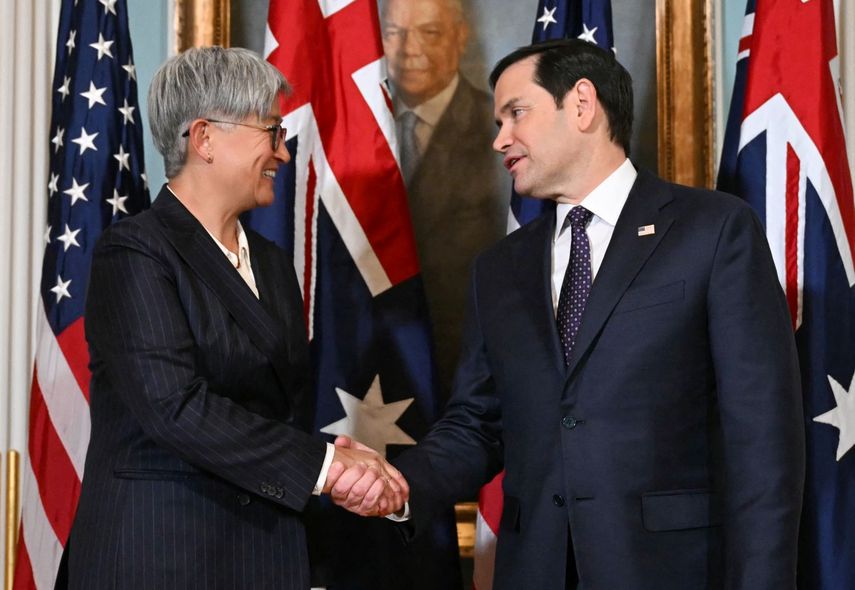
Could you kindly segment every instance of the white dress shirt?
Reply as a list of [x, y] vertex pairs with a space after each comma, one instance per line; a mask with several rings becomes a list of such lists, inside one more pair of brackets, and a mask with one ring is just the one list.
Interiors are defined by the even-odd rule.
[[[637, 172], [630, 160], [626, 159], [617, 169], [587, 195], [580, 204], [593, 214], [586, 230], [590, 245], [593, 282], [595, 279], [614, 231], [615, 226], [637, 176]], [[556, 211], [556, 226], [552, 250], [552, 293], [553, 311], [556, 312], [561, 288], [569, 261], [573, 233], [564, 228], [565, 219], [572, 208], [577, 205], [558, 204]]]

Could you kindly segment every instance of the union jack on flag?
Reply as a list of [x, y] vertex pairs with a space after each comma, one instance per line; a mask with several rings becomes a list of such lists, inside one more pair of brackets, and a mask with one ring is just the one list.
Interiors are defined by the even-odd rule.
[[[316, 393], [315, 430], [328, 435], [347, 434], [389, 456], [416, 442], [439, 413], [426, 309], [404, 183], [399, 168], [392, 104], [387, 87], [376, 0], [271, 0], [264, 56], [286, 76], [294, 90], [282, 103], [287, 146], [293, 160], [276, 175], [276, 200], [269, 209], [251, 211], [244, 221], [291, 253], [302, 290], [313, 363]], [[324, 505], [319, 525], [311, 527], [323, 537], [316, 545], [328, 558], [313, 556], [314, 583], [337, 588], [456, 588], [460, 583], [455, 527], [452, 512], [422, 542], [404, 548], [398, 532], [387, 522], [359, 518], [331, 505]]]
[[719, 188], [746, 198], [763, 220], [781, 285], [785, 289], [800, 356], [807, 441], [807, 475], [800, 540], [799, 587], [823, 590], [855, 588], [855, 455], [855, 225], [855, 201], [844, 141], [842, 100], [833, 1], [749, 0], [739, 47], [736, 81], [719, 177]]
[[53, 85], [47, 215], [41, 285], [41, 304], [36, 309], [37, 346], [30, 402], [28, 457], [23, 466], [22, 518], [14, 583], [16, 590], [54, 588], [60, 561], [76, 510], [90, 430], [88, 392], [90, 379], [88, 349], [84, 338], [83, 315], [92, 250], [103, 229], [115, 220], [138, 212], [151, 204], [144, 172], [141, 123], [137, 105], [137, 82], [128, 27], [126, 0], [64, 0], [61, 8]]

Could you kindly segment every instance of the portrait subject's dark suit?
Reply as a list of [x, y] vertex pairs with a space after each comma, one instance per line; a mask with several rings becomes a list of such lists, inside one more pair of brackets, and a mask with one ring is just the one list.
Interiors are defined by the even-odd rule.
[[[668, 184], [641, 170], [622, 210], [583, 314], [570, 366], [565, 368], [555, 322], [550, 287], [554, 215], [545, 216], [515, 232], [478, 258], [473, 273], [462, 356], [447, 412], [424, 440], [396, 461], [412, 488], [410, 505], [417, 533], [438, 507], [470, 495], [504, 466], [504, 500], [496, 557], [494, 589], [564, 590], [567, 555], [572, 555], [584, 590], [780, 589], [794, 587], [797, 537], [804, 471], [804, 446], [798, 366], [787, 308], [761, 226], [748, 206], [732, 196]], [[638, 236], [642, 226], [655, 226], [651, 235]]]
[[199, 222], [165, 187], [151, 209], [106, 229], [94, 252], [84, 326], [91, 353], [91, 434], [79, 506], [69, 543], [69, 583], [72, 588], [280, 588], [306, 590], [309, 586], [309, 567], [302, 511], [306, 506], [324, 459], [325, 445], [305, 432], [310, 423], [312, 402], [306, 378], [308, 355], [300, 294], [293, 269], [285, 253], [253, 232], [247, 231], [253, 269], [260, 295], [258, 300]]
[[472, 262], [478, 253], [506, 234], [509, 191], [499, 189], [503, 171], [500, 158], [490, 147], [495, 135], [491, 97], [470, 84], [464, 77], [460, 75], [458, 86], [447, 108], [439, 121], [408, 185], [409, 204], [432, 325], [443, 397], [447, 397], [459, 352], [467, 287]]

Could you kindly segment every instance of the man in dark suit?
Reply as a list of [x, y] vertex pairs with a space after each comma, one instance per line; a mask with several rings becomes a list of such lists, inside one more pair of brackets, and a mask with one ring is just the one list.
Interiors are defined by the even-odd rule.
[[408, 192], [410, 209], [433, 331], [441, 389], [447, 397], [460, 348], [466, 287], [472, 262], [479, 252], [506, 234], [509, 191], [499, 186], [502, 172], [498, 159], [489, 147], [494, 131], [491, 96], [472, 85], [459, 71], [459, 63], [467, 43], [469, 31], [460, 0], [383, 0], [381, 15], [384, 51], [395, 101], [396, 124], [403, 172]]
[[760, 223], [746, 204], [732, 196], [670, 184], [634, 167], [626, 156], [632, 121], [632, 90], [629, 75], [611, 53], [576, 39], [521, 48], [499, 62], [492, 75], [499, 132], [494, 142], [520, 193], [557, 201], [557, 210], [514, 232], [477, 259], [472, 276], [462, 354], [447, 412], [425, 439], [395, 462], [411, 485], [410, 513], [416, 533], [425, 528], [435, 510], [469, 496], [504, 467], [504, 503], [497, 545], [494, 589], [778, 589], [795, 587], [796, 550], [804, 471], [804, 443], [798, 370], [789, 315]]
[[79, 505], [68, 546], [68, 585], [73, 588], [259, 588], [308, 590], [310, 579], [305, 510], [312, 496], [338, 488], [384, 497], [397, 509], [401, 495], [389, 494], [397, 474], [376, 454], [348, 455], [310, 435], [312, 403], [308, 378], [308, 352], [301, 294], [292, 264], [285, 253], [254, 232], [243, 229], [237, 217], [245, 210], [273, 202], [273, 181], [279, 164], [290, 160], [280, 123], [279, 96], [289, 88], [276, 68], [245, 49], [198, 48], [171, 58], [155, 75], [148, 99], [154, 140], [164, 157], [168, 181], [150, 210], [112, 225], [104, 232], [94, 251], [85, 318], [92, 370], [90, 409], [92, 426]]

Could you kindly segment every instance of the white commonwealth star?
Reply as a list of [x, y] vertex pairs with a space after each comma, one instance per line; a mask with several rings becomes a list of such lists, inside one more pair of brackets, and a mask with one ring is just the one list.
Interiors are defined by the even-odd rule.
[[72, 199], [71, 203], [72, 207], [78, 200], [88, 201], [88, 199], [84, 193], [85, 189], [89, 187], [89, 183], [86, 183], [80, 186], [74, 177], [72, 187], [68, 189], [63, 191], [63, 193], [69, 195]]
[[105, 16], [109, 12], [115, 15], [117, 14], [115, 9], [115, 5], [117, 0], [98, 0], [104, 6]]
[[554, 17], [557, 7], [552, 8], [551, 10], [544, 6], [544, 12], [542, 16], [536, 21], [543, 24], [543, 31], [545, 32], [549, 25], [557, 22]]
[[112, 156], [118, 161], [120, 166], [119, 171], [123, 168], [130, 171], [129, 159], [130, 155], [129, 153], [125, 152], [123, 146], [120, 144], [118, 153]]
[[64, 247], [64, 251], [68, 251], [69, 248], [73, 246], [80, 247], [80, 245], [77, 241], [76, 236], [81, 230], [79, 229], [75, 230], [71, 230], [68, 224], [66, 224], [64, 234], [56, 238], [63, 243]]
[[97, 50], [98, 54], [97, 61], [99, 61], [105, 55], [111, 58], [113, 58], [110, 48], [114, 42], [113, 40], [107, 41], [103, 38], [103, 34], [99, 33], [99, 39], [97, 43], [93, 43], [89, 45], [91, 47]]
[[69, 95], [70, 91], [70, 77], [64, 76], [63, 83], [57, 90], [62, 96], [63, 102], [68, 95]]
[[58, 126], [56, 135], [51, 139], [51, 143], [55, 144], [55, 153], [58, 153], [59, 148], [63, 146], [63, 138], [65, 130]]
[[125, 126], [129, 121], [131, 124], [135, 124], [133, 112], [137, 107], [130, 106], [125, 97], [124, 102], [124, 106], [117, 109], [123, 116]]
[[336, 435], [347, 435], [374, 449], [384, 456], [386, 455], [386, 446], [390, 444], [415, 445], [416, 441], [395, 424], [415, 398], [410, 398], [388, 404], [384, 403], [378, 377], [376, 375], [368, 391], [362, 400], [337, 387], [336, 391], [347, 417], [323, 427], [320, 432]]
[[67, 39], [66, 45], [69, 51], [69, 56], [73, 50], [76, 46], [75, 41], [76, 34], [76, 30], [71, 30], [69, 34], [68, 41]]
[[837, 462], [850, 450], [855, 446], [855, 375], [854, 373], [848, 391], [829, 375], [828, 380], [837, 405], [831, 410], [814, 418], [815, 422], [823, 423], [836, 427], [839, 431], [839, 441], [836, 456]]
[[80, 147], [80, 154], [82, 155], [87, 149], [91, 149], [96, 152], [97, 148], [94, 144], [94, 139], [98, 136], [98, 132], [91, 134], [87, 134], [85, 127], [81, 127], [81, 135], [77, 138], [72, 140], [73, 143], [77, 143]]
[[49, 290], [56, 294], [56, 303], [59, 303], [63, 297], [71, 298], [68, 288], [72, 280], [63, 281], [60, 275], [57, 276], [57, 285]]
[[52, 229], [52, 225], [47, 225], [44, 235], [44, 239], [46, 244], [50, 244], [51, 239], [50, 238], [50, 233]]
[[577, 38], [591, 43], [596, 44], [596, 41], [594, 36], [599, 27], [595, 27], [592, 29], [588, 29], [586, 24], [583, 22], [583, 32]]
[[93, 82], [90, 81], [90, 86], [88, 91], [79, 93], [82, 96], [88, 99], [88, 108], [91, 109], [96, 103], [107, 106], [103, 98], [103, 94], [107, 91], [107, 86], [100, 88], [96, 88]]
[[59, 175], [52, 173], [51, 172], [49, 184], [48, 182], [49, 196], [52, 197], [58, 190], [58, 185]]
[[120, 196], [114, 188], [113, 197], [105, 199], [106, 202], [111, 205], [113, 209], [112, 214], [114, 217], [120, 210], [127, 215], [128, 212], [124, 204], [128, 197], [129, 196]]

